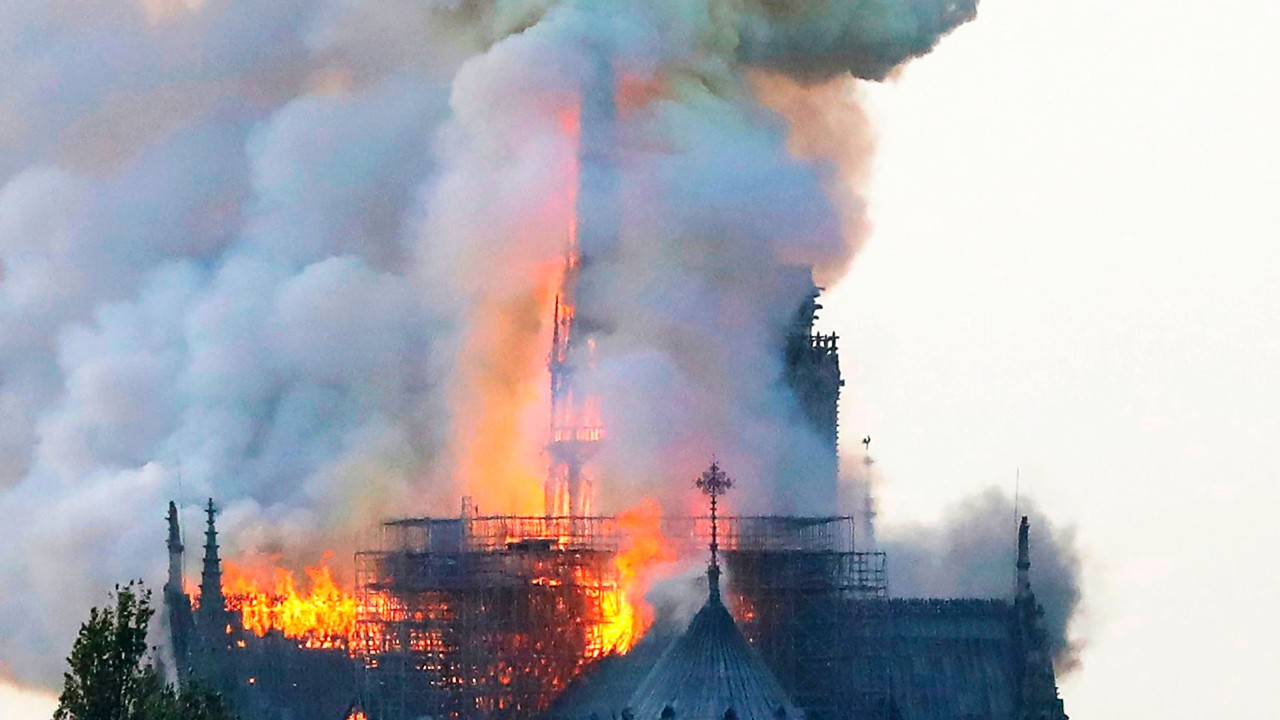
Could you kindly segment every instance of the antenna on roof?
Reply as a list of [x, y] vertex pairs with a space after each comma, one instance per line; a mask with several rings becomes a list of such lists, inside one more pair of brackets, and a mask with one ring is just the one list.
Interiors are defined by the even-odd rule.
[[[1020, 467], [1015, 470], [1015, 484], [1014, 509], [1013, 518], [1015, 527], [1020, 527], [1020, 517], [1019, 513], [1020, 507]], [[1015, 575], [1015, 588], [1018, 584], [1017, 575]], [[1018, 541], [1015, 541], [1015, 545], [1017, 546]]]
[[1017, 468], [1015, 472], [1015, 486], [1014, 509], [1014, 523], [1016, 526], [1019, 522], [1020, 496], [1020, 468]]

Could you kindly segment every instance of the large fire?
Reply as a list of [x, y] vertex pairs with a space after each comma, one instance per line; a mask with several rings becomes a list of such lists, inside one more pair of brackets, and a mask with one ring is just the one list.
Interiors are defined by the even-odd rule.
[[355, 597], [336, 586], [328, 566], [307, 567], [305, 571], [308, 581], [306, 590], [299, 590], [293, 572], [279, 567], [273, 569], [271, 583], [261, 583], [235, 563], [225, 562], [223, 586], [229, 608], [239, 614], [244, 628], [259, 637], [275, 630], [309, 648], [348, 648], [354, 633], [358, 606]]
[[[225, 561], [223, 585], [229, 609], [239, 616], [243, 629], [260, 637], [275, 631], [307, 648], [340, 648], [355, 651], [359, 644], [355, 624], [361, 608], [357, 597], [336, 585], [330, 568], [324, 565], [305, 568], [306, 582], [299, 582], [293, 572], [280, 566], [256, 573], [234, 562]], [[653, 611], [643, 596], [656, 568], [675, 559], [675, 554], [660, 531], [661, 509], [655, 501], [649, 500], [617, 516], [620, 544], [611, 572], [598, 574], [587, 568], [580, 568], [572, 582], [582, 588], [588, 603], [584, 661], [628, 652], [653, 622]], [[553, 578], [534, 578], [532, 584], [560, 585], [563, 581]], [[365, 612], [383, 612], [384, 608], [365, 607]]]
[[657, 502], [647, 498], [640, 505], [619, 514], [617, 518], [623, 541], [615, 561], [619, 580], [615, 593], [602, 593], [601, 615], [603, 622], [592, 630], [592, 640], [607, 652], [626, 653], [651, 625], [654, 619], [653, 610], [644, 597], [655, 568], [676, 560], [676, 554], [662, 534], [660, 525], [661, 509]]
[[[481, 508], [532, 515], [543, 512], [546, 506], [543, 483], [546, 473], [546, 422], [552, 400], [545, 378], [548, 350], [558, 320], [574, 317], [573, 300], [564, 290], [575, 261], [580, 131], [580, 104], [577, 98], [567, 98], [548, 120], [549, 133], [559, 133], [559, 151], [552, 154], [546, 169], [551, 181], [530, 202], [530, 217], [509, 231], [520, 236], [520, 245], [528, 254], [504, 260], [519, 265], [514, 272], [520, 279], [469, 299], [474, 331], [465, 336], [456, 369], [456, 382], [447, 388], [454, 411], [451, 452], [464, 490]], [[557, 318], [556, 305], [560, 304], [562, 316]]]

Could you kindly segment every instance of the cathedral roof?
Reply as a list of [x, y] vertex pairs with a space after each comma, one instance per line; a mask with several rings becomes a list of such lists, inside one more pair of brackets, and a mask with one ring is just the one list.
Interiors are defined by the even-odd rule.
[[717, 596], [713, 594], [694, 617], [685, 633], [673, 642], [634, 692], [628, 704], [636, 720], [658, 720], [673, 711], [675, 719], [722, 720], [730, 709], [738, 720], [767, 720], [802, 717], [756, 650], [750, 646]]

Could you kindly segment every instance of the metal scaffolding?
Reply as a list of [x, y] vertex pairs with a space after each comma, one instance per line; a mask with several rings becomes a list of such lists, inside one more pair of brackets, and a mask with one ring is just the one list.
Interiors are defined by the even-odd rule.
[[849, 642], [855, 634], [862, 638], [875, 635], [879, 626], [871, 622], [855, 630], [851, 625], [850, 606], [878, 605], [886, 596], [884, 553], [757, 552], [740, 551], [727, 554], [730, 606], [745, 636], [760, 652], [794, 701], [814, 720], [844, 716], [840, 709], [848, 705], [832, 687], [831, 678], [845, 676], [857, 655], [858, 643]]
[[364, 704], [370, 716], [388, 720], [426, 715], [456, 717], [527, 717], [547, 707], [559, 691], [589, 663], [613, 651], [611, 630], [624, 619], [611, 522], [602, 518], [464, 517], [457, 519], [419, 519], [390, 522], [382, 526], [380, 546], [356, 554], [359, 610], [355, 653], [365, 665]]
[[[626, 541], [625, 531], [613, 517], [471, 517], [465, 508], [461, 517], [396, 520], [383, 524], [368, 548], [356, 554], [359, 611], [353, 654], [363, 663], [362, 704], [371, 719], [390, 720], [419, 717], [526, 718], [545, 710], [572, 679], [619, 648], [618, 640], [631, 630], [618, 625], [631, 622], [616, 560]], [[761, 648], [784, 682], [798, 688], [806, 672], [834, 661], [822, 636], [837, 627], [840, 599], [884, 597], [884, 554], [855, 552], [852, 518], [730, 517], [721, 521], [720, 546], [726, 562], [730, 603], [749, 638]], [[709, 518], [671, 517], [661, 519], [661, 532], [678, 557], [701, 558], [710, 532]], [[796, 700], [808, 699], [800, 687]]]

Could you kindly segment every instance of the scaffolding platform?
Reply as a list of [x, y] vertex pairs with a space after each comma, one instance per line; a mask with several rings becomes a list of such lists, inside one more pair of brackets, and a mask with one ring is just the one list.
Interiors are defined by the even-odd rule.
[[[546, 710], [570, 682], [606, 656], [626, 651], [634, 641], [635, 609], [629, 605], [617, 560], [628, 541], [628, 532], [615, 517], [470, 516], [465, 506], [460, 518], [406, 518], [385, 522], [356, 556], [358, 610], [356, 636], [351, 651], [365, 668], [361, 702], [371, 718], [394, 720], [424, 716], [467, 718], [530, 718]], [[839, 618], [818, 608], [836, 608], [840, 599], [883, 597], [886, 593], [884, 554], [856, 552], [853, 519], [848, 517], [743, 516], [720, 519], [720, 545], [727, 571], [727, 597], [749, 640], [769, 646], [774, 660], [794, 669], [786, 683], [815, 664], [807, 658], [809, 644], [805, 632], [830, 633]], [[700, 562], [710, 537], [710, 517], [665, 517], [658, 523], [665, 542], [677, 557]], [[788, 633], [785, 644], [773, 641], [782, 632]]]

